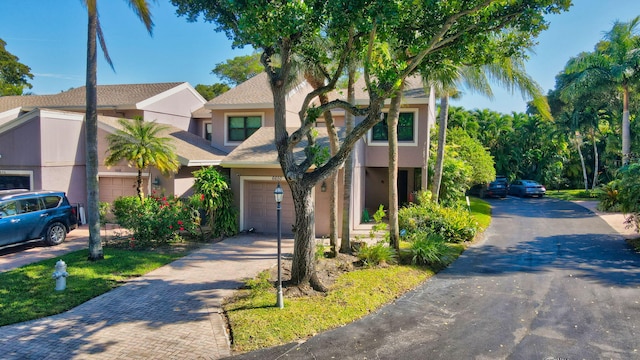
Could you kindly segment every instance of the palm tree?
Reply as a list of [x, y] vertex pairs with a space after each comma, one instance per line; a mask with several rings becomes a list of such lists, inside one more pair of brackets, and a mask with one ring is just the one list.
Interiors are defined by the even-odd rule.
[[[100, 42], [101, 48], [107, 61], [113, 69], [113, 64], [108, 53], [98, 18], [97, 0], [83, 0], [88, 12], [87, 72], [86, 77], [86, 111], [85, 118], [86, 154], [87, 213], [89, 232], [89, 260], [98, 260], [104, 258], [100, 234], [98, 167], [97, 124], [97, 62], [96, 53], [97, 47], [96, 40]], [[142, 21], [150, 34], [152, 33], [153, 24], [147, 0], [126, 0], [137, 15]]]
[[476, 91], [489, 97], [493, 97], [489, 79], [513, 91], [517, 89], [525, 96], [531, 96], [533, 104], [544, 118], [551, 118], [549, 107], [540, 87], [531, 77], [527, 75], [524, 66], [523, 58], [510, 57], [512, 58], [503, 58], [489, 64], [481, 66], [461, 66], [451, 63], [441, 63], [440, 69], [429, 69], [425, 79], [428, 84], [434, 87], [441, 98], [439, 125], [438, 150], [432, 187], [433, 199], [437, 203], [438, 198], [444, 160], [444, 154], [448, 113], [449, 97], [453, 95], [458, 95], [458, 86], [463, 85], [470, 90]]
[[144, 192], [142, 186], [142, 172], [152, 165], [164, 174], [176, 173], [180, 165], [173, 147], [170, 143], [170, 138], [160, 137], [158, 133], [167, 129], [167, 126], [160, 125], [155, 122], [146, 122], [141, 118], [137, 118], [132, 120], [124, 119], [119, 119], [118, 123], [123, 127], [114, 133], [106, 136], [109, 143], [109, 154], [105, 160], [105, 165], [110, 166], [115, 165], [122, 160], [126, 160], [130, 166], [134, 166], [138, 170], [137, 179], [137, 190], [140, 200], [144, 201]]
[[597, 44], [594, 52], [581, 54], [577, 57], [570, 60], [565, 69], [565, 73], [578, 75], [566, 90], [572, 93], [597, 92], [605, 92], [615, 88], [622, 96], [623, 107], [622, 126], [622, 165], [628, 165], [630, 158], [631, 138], [629, 112], [629, 98], [632, 85], [640, 79], [640, 36], [636, 35], [640, 22], [640, 15], [625, 23], [616, 21], [610, 31], [605, 34], [604, 39]]

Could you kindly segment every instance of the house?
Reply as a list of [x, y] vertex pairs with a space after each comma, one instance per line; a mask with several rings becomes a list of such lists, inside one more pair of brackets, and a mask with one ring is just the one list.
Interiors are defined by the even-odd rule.
[[[289, 233], [295, 217], [291, 195], [282, 177], [274, 142], [274, 108], [266, 74], [259, 74], [207, 103], [188, 83], [171, 83], [98, 86], [99, 131], [98, 136], [100, 200], [109, 202], [121, 195], [134, 195], [136, 171], [125, 164], [108, 168], [103, 163], [107, 146], [106, 135], [118, 129], [117, 119], [140, 116], [147, 121], [155, 121], [170, 126], [163, 134], [172, 139], [182, 166], [176, 175], [164, 177], [153, 168], [145, 173], [145, 189], [183, 196], [192, 193], [193, 171], [203, 166], [217, 166], [229, 176], [239, 214], [240, 231], [252, 228], [260, 232], [276, 232], [276, 213], [273, 192], [279, 181], [286, 190], [282, 208], [283, 232]], [[48, 188], [66, 191], [71, 202], [80, 203], [86, 202], [84, 132], [83, 128], [85, 87], [53, 95], [0, 97], [0, 188]], [[405, 88], [400, 118], [399, 137], [399, 163], [398, 186], [401, 203], [407, 202], [413, 192], [421, 188], [427, 127], [434, 122], [434, 98], [424, 92], [420, 79], [411, 79]], [[351, 189], [351, 229], [358, 229], [364, 211], [372, 213], [381, 205], [388, 207], [387, 173], [388, 153], [385, 122], [380, 122], [354, 148], [353, 185]], [[329, 196], [325, 182], [317, 186], [314, 193], [316, 235], [321, 236], [329, 234]], [[312, 88], [303, 80], [299, 85], [291, 89], [287, 96], [286, 121], [288, 127], [295, 128], [299, 123], [298, 112], [305, 96]], [[356, 86], [357, 105], [367, 105], [368, 99], [362, 80]], [[333, 115], [338, 127], [344, 126], [344, 111], [334, 110]], [[320, 118], [317, 125], [320, 141], [327, 141], [324, 124]]]
[[[72, 203], [82, 204], [86, 202], [85, 136], [84, 132], [85, 88], [81, 87], [54, 95], [8, 96], [0, 98], [0, 189], [16, 188], [64, 190]], [[148, 121], [155, 121], [169, 126], [164, 135], [171, 137], [181, 164], [181, 170], [173, 176], [164, 177], [153, 169], [143, 174], [145, 186], [149, 192], [153, 187], [178, 196], [187, 195], [192, 191], [193, 179], [191, 172], [203, 166], [218, 165], [227, 153], [212, 146], [202, 135], [202, 111], [205, 101], [188, 83], [161, 83], [157, 84], [107, 85], [98, 86], [98, 140], [100, 200], [110, 202], [119, 196], [136, 194], [136, 183], [137, 171], [123, 163], [119, 166], [105, 167], [104, 162], [108, 145], [106, 135], [115, 131], [118, 119], [139, 116]]]

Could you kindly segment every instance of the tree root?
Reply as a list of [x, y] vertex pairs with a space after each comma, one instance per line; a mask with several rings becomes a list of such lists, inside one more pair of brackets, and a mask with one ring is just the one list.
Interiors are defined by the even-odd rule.
[[311, 277], [309, 281], [311, 287], [316, 291], [326, 293], [329, 289], [325, 286], [322, 283], [317, 275], [318, 274], [314, 272]]

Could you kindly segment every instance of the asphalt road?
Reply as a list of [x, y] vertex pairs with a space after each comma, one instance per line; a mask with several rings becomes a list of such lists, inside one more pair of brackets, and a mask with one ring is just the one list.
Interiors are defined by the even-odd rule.
[[428, 281], [423, 285], [373, 314], [349, 325], [315, 336], [300, 344], [296, 343], [240, 355], [234, 359], [569, 359], [640, 359], [640, 257], [627, 247], [621, 236], [595, 214], [577, 204], [551, 199], [522, 199], [510, 197], [503, 200], [491, 200], [493, 208], [493, 223], [486, 232], [484, 241], [471, 247], [451, 266]]

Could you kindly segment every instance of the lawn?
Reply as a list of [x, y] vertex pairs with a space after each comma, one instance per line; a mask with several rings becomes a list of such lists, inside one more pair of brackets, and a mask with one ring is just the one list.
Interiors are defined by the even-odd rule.
[[586, 191], [583, 189], [569, 189], [567, 190], [547, 190], [546, 195], [548, 197], [554, 198], [562, 200], [572, 201], [581, 200], [598, 200], [598, 192], [592, 190]]
[[[93, 262], [87, 261], [87, 250], [82, 250], [70, 253], [51, 259], [38, 262], [5, 272], [0, 273], [0, 326], [31, 320], [60, 313], [75, 307], [89, 300], [123, 284], [127, 279], [143, 275], [151, 271], [185, 255], [186, 251], [163, 253], [148, 251], [137, 251], [118, 249], [104, 248], [105, 256], [104, 260]], [[67, 264], [67, 289], [63, 291], [55, 291], [55, 281], [52, 276], [56, 262], [61, 259]]]

